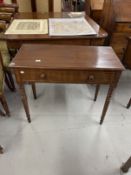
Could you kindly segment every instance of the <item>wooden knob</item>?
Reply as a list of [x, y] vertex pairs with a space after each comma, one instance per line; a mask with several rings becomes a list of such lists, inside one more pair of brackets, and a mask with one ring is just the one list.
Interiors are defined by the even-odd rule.
[[94, 79], [94, 75], [89, 75], [88, 79], [91, 81], [95, 80]]
[[41, 78], [45, 78], [46, 76], [43, 72], [40, 76]]

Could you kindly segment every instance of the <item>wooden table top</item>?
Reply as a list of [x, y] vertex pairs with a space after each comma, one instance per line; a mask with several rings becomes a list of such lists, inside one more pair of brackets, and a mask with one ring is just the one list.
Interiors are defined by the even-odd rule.
[[[4, 35], [3, 38], [7, 40], [28, 40], [26, 39], [33, 40], [40, 40], [47, 39], [45, 40], [57, 39], [55, 40], [60, 39], [64, 39], [62, 38], [69, 39], [67, 38], [71, 39], [80, 38], [78, 39], [89, 38], [103, 38], [107, 37], [107, 32], [106, 32], [94, 21], [88, 16], [85, 17], [86, 19], [93, 28], [96, 31], [97, 35], [78, 36], [50, 36], [47, 34], [42, 35], [42, 34], [22, 35], [12, 34], [8, 35]], [[58, 18], [70, 18], [68, 14], [69, 13], [42, 13], [44, 14], [40, 13], [19, 13], [15, 15], [15, 19], [41, 19]]]
[[51, 69], [55, 69], [59, 70], [62, 69], [83, 70], [124, 70], [124, 68], [120, 61], [116, 55], [111, 47], [106, 47], [100, 46], [96, 47], [92, 46], [78, 46], [58, 45], [54, 45], [34, 44], [24, 44], [20, 49], [18, 53], [17, 53], [10, 66], [13, 68], [34, 68]]

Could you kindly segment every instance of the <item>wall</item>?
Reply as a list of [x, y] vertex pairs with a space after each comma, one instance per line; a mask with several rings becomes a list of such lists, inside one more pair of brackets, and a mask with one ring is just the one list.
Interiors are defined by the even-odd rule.
[[[19, 11], [22, 12], [30, 12], [31, 10], [31, 5], [30, 0], [17, 0], [17, 1], [19, 5]], [[47, 12], [48, 10], [48, 0], [36, 0], [37, 6], [38, 11], [41, 12]], [[61, 0], [54, 0], [54, 11], [56, 12], [60, 12], [61, 10]], [[12, 1], [10, 0], [5, 0], [5, 2], [9, 3]]]

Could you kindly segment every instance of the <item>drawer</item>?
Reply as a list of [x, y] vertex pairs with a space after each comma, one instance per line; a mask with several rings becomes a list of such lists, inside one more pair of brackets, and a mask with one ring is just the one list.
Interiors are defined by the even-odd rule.
[[16, 76], [16, 79], [18, 83], [23, 82], [40, 82], [57, 83], [89, 83], [94, 84], [98, 83], [105, 84], [111, 83], [114, 79], [114, 72], [106, 71], [90, 71], [72, 70], [46, 70], [28, 69], [18, 69], [14, 71]]
[[116, 26], [115, 31], [118, 32], [131, 32], [131, 22], [127, 23], [118, 23]]

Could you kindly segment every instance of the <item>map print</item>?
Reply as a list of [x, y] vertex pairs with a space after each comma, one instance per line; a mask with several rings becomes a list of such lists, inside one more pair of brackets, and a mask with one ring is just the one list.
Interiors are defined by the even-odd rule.
[[49, 19], [49, 35], [52, 36], [67, 36], [84, 35], [95, 35], [96, 33], [95, 31], [87, 21], [85, 18], [73, 18], [75, 19], [69, 18], [51, 18], [53, 19]]

